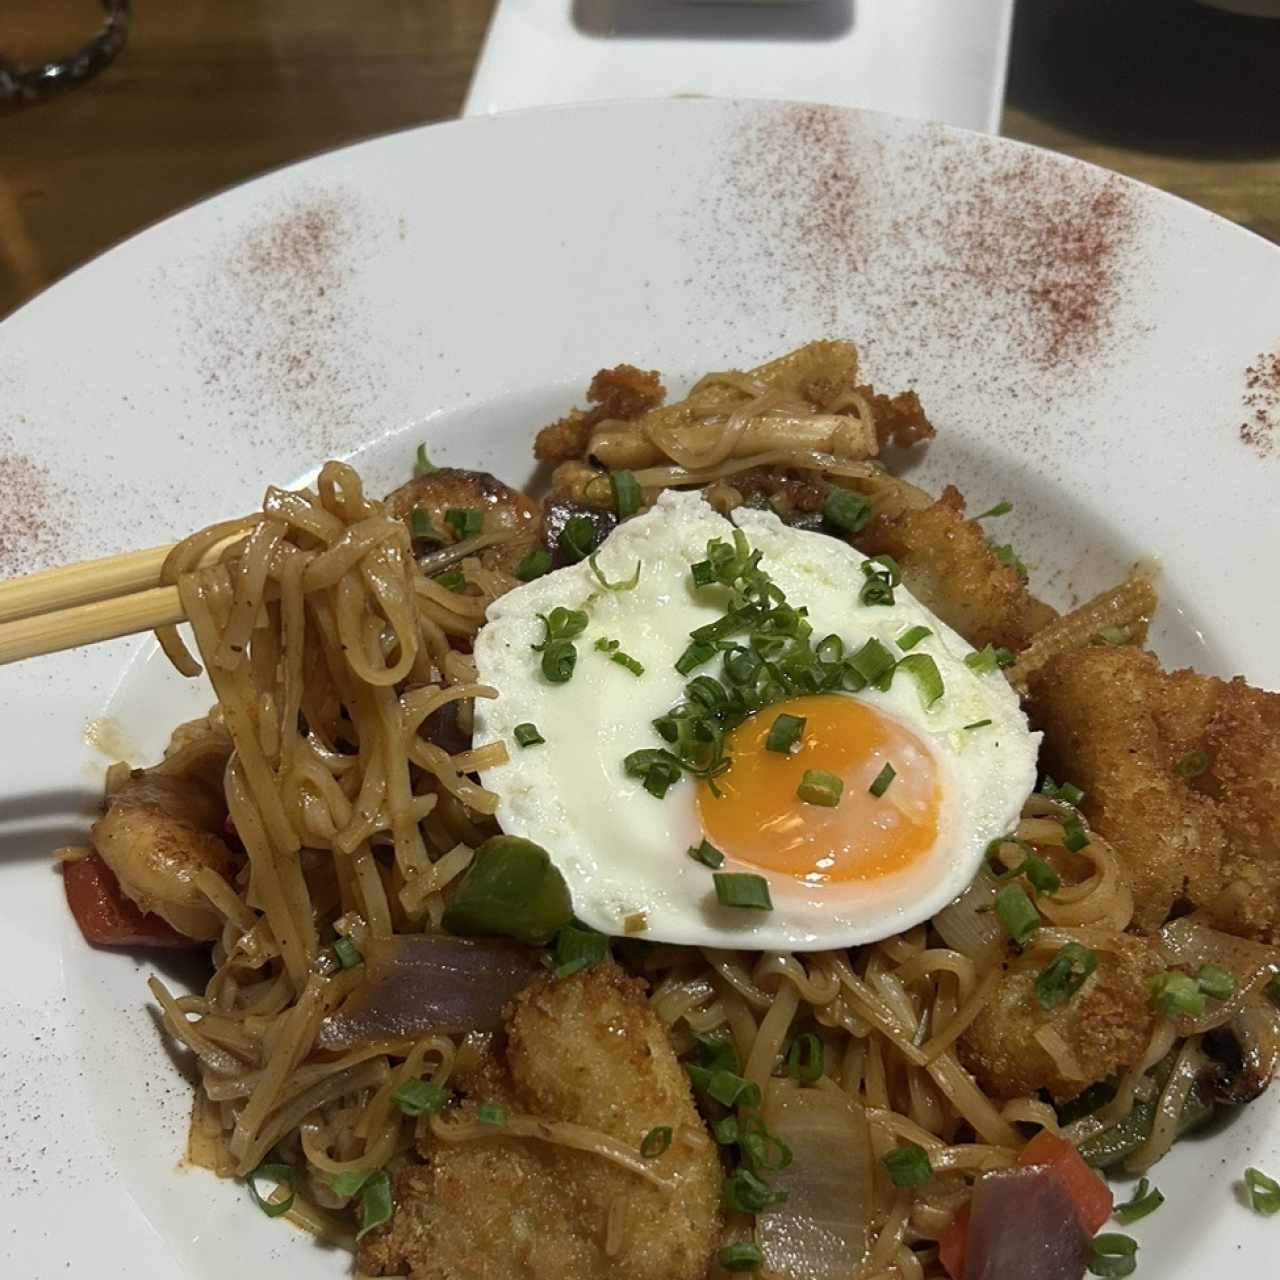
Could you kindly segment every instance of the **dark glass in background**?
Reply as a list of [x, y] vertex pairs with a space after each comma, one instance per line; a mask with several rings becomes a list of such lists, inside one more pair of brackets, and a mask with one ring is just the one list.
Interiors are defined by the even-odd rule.
[[[12, 5], [0, 31], [0, 106], [15, 106], [35, 101], [51, 93], [87, 80], [114, 60], [126, 44], [130, 14], [130, 0], [100, 0], [99, 6], [85, 5], [84, 32], [79, 44], [71, 37], [66, 49], [33, 51], [20, 48], [21, 17]], [[103, 11], [97, 26], [93, 25], [93, 10], [96, 6]]]

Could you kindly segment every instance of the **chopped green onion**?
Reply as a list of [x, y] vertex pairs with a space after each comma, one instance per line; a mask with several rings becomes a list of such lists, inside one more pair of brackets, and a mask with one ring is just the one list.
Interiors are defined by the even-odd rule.
[[1052, 896], [1061, 886], [1060, 878], [1049, 864], [1035, 855], [1029, 855], [1020, 870], [1036, 890], [1038, 896]]
[[712, 585], [716, 582], [716, 570], [709, 560], [704, 560], [691, 565], [690, 571], [692, 584], [696, 589]]
[[891, 763], [886, 763], [868, 788], [872, 796], [879, 798], [883, 796], [896, 775], [896, 771]]
[[552, 558], [548, 550], [542, 547], [535, 547], [526, 554], [516, 567], [514, 576], [521, 582], [528, 582], [544, 575], [552, 568]]
[[620, 592], [632, 590], [637, 586], [640, 579], [642, 564], [638, 559], [634, 571], [629, 579], [610, 582], [599, 568], [597, 560], [599, 554], [593, 552], [588, 558], [589, 567], [602, 587], [606, 590], [612, 592]]
[[727, 1036], [711, 1037], [700, 1036], [696, 1037], [699, 1050], [700, 1065], [711, 1070], [726, 1070], [736, 1073], [739, 1067], [738, 1055], [733, 1041]]
[[1048, 798], [1059, 800], [1078, 809], [1084, 798], [1084, 792], [1077, 786], [1069, 782], [1057, 784], [1051, 776], [1045, 775], [1039, 793]]
[[718, 1144], [726, 1146], [736, 1144], [739, 1137], [739, 1123], [736, 1115], [730, 1114], [714, 1122], [711, 1127], [713, 1136]]
[[704, 838], [698, 846], [692, 846], [688, 848], [687, 853], [692, 859], [710, 868], [715, 869], [723, 865], [724, 861], [724, 854], [712, 845]]
[[881, 1162], [894, 1185], [900, 1188], [911, 1188], [925, 1185], [933, 1179], [933, 1169], [927, 1153], [924, 1148], [913, 1142], [908, 1142], [883, 1155]]
[[1188, 780], [1201, 776], [1208, 769], [1208, 756], [1202, 751], [1194, 750], [1185, 754], [1178, 762], [1175, 767], [1175, 772], [1181, 777]]
[[1027, 582], [1029, 574], [1026, 566], [1015, 552], [1011, 544], [998, 545], [993, 542], [988, 542], [988, 546], [992, 552], [1001, 563], [1015, 570], [1022, 582]]
[[713, 876], [715, 892], [720, 905], [731, 908], [757, 910], [772, 910], [772, 904], [767, 880], [762, 876], [751, 873], [734, 873], [716, 872]]
[[890, 651], [873, 636], [856, 652], [848, 659], [849, 663], [859, 676], [869, 685], [875, 686], [886, 677], [891, 677], [897, 663]]
[[1108, 624], [1100, 627], [1095, 637], [1103, 643], [1110, 646], [1120, 646], [1126, 644], [1128, 640], [1128, 632], [1123, 628], [1113, 624]]
[[1255, 1168], [1251, 1167], [1246, 1169], [1243, 1177], [1250, 1208], [1260, 1214], [1270, 1216], [1280, 1211], [1280, 1183]]
[[897, 662], [898, 669], [905, 671], [915, 678], [923, 707], [928, 709], [942, 697], [944, 692], [943, 681], [935, 660], [930, 655], [922, 653], [911, 653]]
[[553, 944], [553, 951], [556, 977], [563, 978], [603, 960], [609, 954], [609, 940], [605, 935], [595, 930], [573, 924], [566, 924], [557, 931]]
[[897, 647], [904, 652], [910, 651], [924, 639], [932, 634], [931, 628], [920, 625], [916, 625], [904, 632], [896, 641]]
[[1132, 1238], [1118, 1233], [1103, 1233], [1095, 1237], [1089, 1244], [1086, 1266], [1090, 1274], [1109, 1280], [1122, 1280], [1136, 1270], [1138, 1245]]
[[453, 528], [458, 539], [462, 539], [475, 536], [483, 531], [484, 523], [484, 510], [477, 508], [450, 508], [444, 512], [444, 522]]
[[1072, 942], [1064, 945], [1036, 978], [1034, 988], [1036, 1000], [1042, 1009], [1050, 1011], [1069, 1000], [1080, 988], [1097, 967], [1097, 955], [1080, 944]]
[[437, 544], [443, 543], [444, 539], [432, 524], [428, 511], [421, 507], [414, 507], [410, 513], [410, 526], [411, 534], [414, 539], [431, 542]]
[[[252, 1198], [259, 1208], [266, 1216], [274, 1218], [288, 1212], [294, 1204], [298, 1171], [294, 1166], [281, 1163], [262, 1163], [245, 1176], [245, 1180]], [[256, 1186], [259, 1179], [272, 1181], [288, 1188], [287, 1198], [277, 1201], [264, 1198]]]
[[451, 1095], [449, 1091], [425, 1079], [413, 1079], [400, 1086], [392, 1095], [392, 1100], [404, 1114], [411, 1116], [436, 1113], [442, 1110], [449, 1100]]
[[353, 968], [363, 963], [363, 957], [351, 940], [344, 936], [338, 936], [333, 943], [333, 950], [341, 968], [346, 969]]
[[1194, 976], [1201, 993], [1213, 999], [1222, 1000], [1228, 999], [1236, 992], [1237, 982], [1233, 974], [1221, 966], [1210, 963], [1201, 966]]
[[383, 1168], [370, 1173], [360, 1190], [360, 1212], [361, 1226], [356, 1235], [357, 1242], [369, 1232], [389, 1221], [392, 1215], [392, 1190], [389, 1176]]
[[1194, 979], [1178, 971], [1171, 971], [1147, 978], [1147, 988], [1150, 993], [1152, 1007], [1165, 1017], [1174, 1018], [1181, 1016], [1199, 1017], [1204, 1011], [1207, 999]]
[[1013, 509], [1013, 504], [1007, 500], [1002, 500], [986, 511], [973, 518], [978, 520], [1005, 515]]
[[355, 1195], [368, 1181], [375, 1171], [367, 1168], [363, 1169], [347, 1170], [334, 1175], [330, 1180], [329, 1185], [336, 1194], [345, 1198]]
[[575, 646], [570, 641], [556, 640], [547, 644], [542, 654], [541, 669], [545, 678], [552, 684], [567, 683], [571, 678], [576, 666], [577, 654]]
[[731, 1071], [720, 1069], [710, 1071], [702, 1087], [704, 1092], [714, 1100], [728, 1107], [736, 1106], [740, 1100], [744, 1100], [746, 1105], [757, 1105], [760, 1097], [758, 1086]]
[[674, 1131], [671, 1126], [657, 1126], [648, 1131], [640, 1145], [640, 1153], [643, 1158], [650, 1159], [661, 1156], [670, 1148]]
[[518, 745], [522, 748], [545, 743], [545, 739], [540, 733], [536, 725], [530, 722], [526, 722], [514, 726], [513, 735]]
[[1009, 884], [998, 891], [995, 900], [995, 912], [1006, 933], [1018, 945], [1023, 945], [1040, 926], [1041, 922], [1039, 914], [1024, 890], [1018, 884]]
[[965, 665], [979, 674], [987, 674], [1012, 664], [1016, 659], [1014, 654], [1007, 648], [994, 646], [989, 642], [983, 649], [966, 655], [964, 659]]
[[493, 1126], [500, 1126], [505, 1125], [507, 1117], [504, 1106], [493, 1103], [481, 1103], [477, 1109], [476, 1116], [478, 1121], [483, 1124]]
[[558, 605], [548, 614], [538, 614], [544, 626], [544, 639], [538, 644], [531, 646], [535, 652], [541, 651], [553, 641], [571, 640], [584, 631], [588, 624], [588, 616], [585, 611], [571, 610]]
[[681, 778], [684, 770], [680, 760], [669, 752], [661, 749], [641, 749], [626, 756], [623, 761], [624, 769], [628, 775], [641, 778], [646, 790], [660, 800], [664, 798], [667, 790]]
[[1075, 816], [1071, 816], [1062, 823], [1063, 839], [1063, 846], [1071, 852], [1077, 852], [1086, 847], [1090, 842], [1087, 834], [1080, 819]]
[[567, 521], [559, 533], [558, 544], [569, 563], [577, 563], [586, 558], [596, 549], [598, 537], [594, 523], [587, 515], [575, 515]]
[[989, 726], [993, 723], [991, 717], [977, 721], [962, 726], [962, 731], [970, 731]]
[[788, 754], [799, 741], [805, 729], [806, 718], [783, 713], [777, 716], [770, 728], [765, 743], [766, 749], [773, 752]]
[[840, 800], [843, 788], [843, 781], [834, 775], [818, 770], [805, 770], [796, 793], [798, 798], [809, 804], [825, 807], [836, 807]]
[[545, 945], [572, 917], [571, 899], [565, 881], [545, 850], [529, 840], [508, 835], [493, 835], [477, 848], [471, 864], [455, 888], [442, 920], [444, 930], [460, 936], [508, 936], [530, 945]]
[[456, 570], [452, 570], [436, 575], [432, 580], [447, 590], [457, 593], [466, 586], [466, 580], [463, 572]]
[[642, 496], [641, 489], [632, 472], [624, 470], [610, 472], [609, 478], [615, 509], [619, 519], [625, 519], [635, 514], [640, 508]]
[[861, 566], [866, 579], [859, 594], [859, 602], [865, 605], [890, 605], [894, 603], [893, 587], [901, 581], [897, 563], [887, 556], [865, 560]]
[[740, 1167], [722, 1181], [721, 1198], [726, 1207], [738, 1212], [755, 1214], [773, 1205], [782, 1203], [786, 1198], [786, 1191], [775, 1190], [748, 1169]]
[[1143, 1177], [1138, 1182], [1130, 1200], [1116, 1205], [1114, 1209], [1114, 1215], [1121, 1223], [1126, 1225], [1144, 1218], [1159, 1208], [1164, 1202], [1164, 1197], [1158, 1189], [1150, 1187], [1149, 1179]]
[[414, 466], [414, 475], [422, 476], [439, 471], [441, 469], [431, 462], [428, 456], [425, 444], [421, 442], [417, 448]]
[[1273, 1004], [1280, 1006], [1280, 972], [1271, 978], [1264, 989], [1264, 993]]
[[642, 663], [629, 654], [620, 651], [611, 654], [611, 661], [615, 664], [623, 667], [637, 677], [643, 675], [645, 669]]
[[619, 650], [619, 642], [615, 639], [601, 637], [596, 640], [594, 648], [598, 651], [608, 654], [613, 663], [624, 667], [637, 677], [644, 673], [645, 668], [637, 659]]
[[822, 1041], [815, 1033], [807, 1032], [795, 1038], [787, 1055], [787, 1066], [789, 1074], [802, 1084], [813, 1084], [824, 1075], [824, 1046]]
[[674, 665], [675, 670], [682, 675], [688, 675], [699, 666], [713, 658], [718, 651], [714, 644], [699, 642], [695, 642], [688, 647]]
[[763, 1252], [756, 1244], [743, 1241], [724, 1246], [718, 1250], [717, 1259], [721, 1268], [730, 1272], [742, 1272], [755, 1270], [764, 1263]]
[[871, 519], [872, 511], [871, 504], [859, 495], [845, 489], [833, 486], [828, 492], [821, 512], [825, 522], [834, 528], [846, 533], [856, 533], [862, 530]]

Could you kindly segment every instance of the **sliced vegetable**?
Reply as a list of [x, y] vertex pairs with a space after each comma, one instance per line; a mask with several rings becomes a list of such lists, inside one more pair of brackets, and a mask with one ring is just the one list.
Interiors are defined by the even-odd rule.
[[1009, 884], [1000, 889], [995, 898], [995, 912], [1002, 926], [1012, 941], [1019, 945], [1025, 943], [1040, 926], [1041, 922], [1039, 914], [1024, 890], [1018, 884]]
[[672, 1141], [673, 1131], [672, 1126], [657, 1126], [650, 1130], [646, 1134], [640, 1145], [640, 1153], [643, 1158], [649, 1159], [659, 1157], [669, 1149]]
[[524, 556], [516, 567], [514, 575], [520, 582], [528, 582], [544, 575], [552, 568], [552, 558], [550, 552], [541, 547], [535, 547]]
[[787, 1054], [788, 1074], [802, 1084], [813, 1084], [823, 1076], [825, 1052], [822, 1040], [813, 1032], [807, 1032], [795, 1038]]
[[385, 1170], [379, 1169], [372, 1172], [360, 1190], [360, 1208], [361, 1226], [356, 1235], [357, 1242], [369, 1232], [389, 1221], [391, 1217], [393, 1204], [391, 1184], [389, 1176]]
[[468, 936], [507, 936], [532, 945], [541, 945], [572, 918], [570, 894], [562, 876], [542, 846], [515, 836], [501, 835], [490, 837], [480, 845], [444, 913], [443, 926], [448, 932]]
[[[975, 1183], [964, 1240], [962, 1268], [951, 1272], [954, 1280], [1058, 1280], [1080, 1280], [1088, 1253], [1089, 1235], [1083, 1227], [1067, 1189], [1050, 1166], [1034, 1165], [983, 1174]], [[956, 1240], [947, 1240], [949, 1266], [955, 1266]]]
[[868, 1222], [873, 1196], [872, 1153], [863, 1109], [840, 1094], [820, 1089], [799, 1089], [784, 1081], [769, 1083], [763, 1114], [768, 1131], [791, 1150], [791, 1164], [771, 1176], [769, 1185], [786, 1199], [758, 1217], [756, 1234], [767, 1274], [780, 1280], [845, 1280], [855, 1273], [867, 1250]]
[[352, 941], [344, 936], [338, 936], [335, 940], [332, 948], [335, 956], [341, 968], [346, 969], [354, 968], [363, 963], [363, 957]]
[[625, 519], [635, 514], [641, 505], [642, 495], [641, 489], [632, 472], [627, 470], [618, 470], [610, 473], [609, 479], [616, 513], [620, 519]]
[[719, 1265], [725, 1270], [730, 1272], [753, 1271], [763, 1262], [762, 1250], [756, 1245], [749, 1242], [739, 1242], [722, 1247], [717, 1254]]
[[1113, 1196], [1106, 1183], [1090, 1168], [1072, 1143], [1043, 1129], [1029, 1141], [1018, 1155], [1019, 1167], [1042, 1166], [1052, 1171], [1069, 1195], [1084, 1229], [1090, 1234], [1096, 1232], [1112, 1214]]
[[503, 1006], [540, 971], [536, 955], [525, 947], [495, 939], [472, 941], [458, 938], [404, 934], [385, 939], [371, 939], [366, 945], [365, 979], [321, 1025], [318, 1044], [325, 1051], [342, 1051], [383, 1043], [416, 1039], [429, 1034], [458, 1034], [499, 1029]]
[[170, 949], [191, 949], [210, 945], [180, 933], [158, 915], [143, 913], [122, 891], [114, 874], [97, 853], [62, 864], [63, 885], [69, 908], [86, 941], [94, 945], [118, 947], [152, 947]]
[[822, 513], [825, 523], [841, 532], [855, 533], [864, 528], [871, 518], [872, 512], [871, 504], [863, 497], [848, 490], [833, 486], [829, 491], [825, 500]]

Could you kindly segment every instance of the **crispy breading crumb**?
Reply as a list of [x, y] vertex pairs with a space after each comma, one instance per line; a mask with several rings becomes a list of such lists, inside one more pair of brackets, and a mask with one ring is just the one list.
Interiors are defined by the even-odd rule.
[[[1040, 1008], [1033, 991], [1040, 962], [1010, 970], [1001, 979], [991, 999], [958, 1042], [959, 1057], [989, 1095], [1002, 1099], [1022, 1097], [1046, 1087], [1057, 1101], [1069, 1100], [1096, 1080], [1104, 1079], [1139, 1060], [1148, 1043], [1153, 1019], [1145, 978], [1163, 968], [1146, 941], [1117, 934], [1118, 952], [1099, 951], [1097, 970], [1069, 1001], [1050, 1013]], [[1048, 1025], [1065, 1041], [1079, 1069], [1079, 1077], [1065, 1074], [1035, 1039], [1033, 1033]]]
[[539, 431], [534, 444], [535, 459], [555, 463], [584, 456], [594, 427], [606, 419], [631, 420], [662, 404], [665, 398], [665, 391], [657, 371], [643, 371], [627, 364], [621, 364], [610, 369], [602, 369], [595, 374], [587, 392], [589, 410], [573, 409], [569, 414]]
[[[676, 1190], [662, 1189], [604, 1158], [530, 1139], [503, 1136], [446, 1144], [421, 1127], [418, 1148], [428, 1164], [399, 1174], [393, 1223], [362, 1241], [359, 1263], [368, 1274], [407, 1273], [422, 1280], [704, 1280], [719, 1238], [720, 1161], [693, 1104], [689, 1086], [639, 980], [628, 979], [608, 961], [564, 979], [538, 978], [508, 1008], [506, 1061], [489, 1058], [460, 1082], [469, 1096], [449, 1119], [472, 1117], [482, 1101], [551, 1121], [567, 1121], [606, 1133], [636, 1152], [652, 1128], [671, 1125], [675, 1135], [668, 1151], [652, 1160], [653, 1169], [677, 1182]], [[607, 1251], [611, 1214], [617, 1238]]]

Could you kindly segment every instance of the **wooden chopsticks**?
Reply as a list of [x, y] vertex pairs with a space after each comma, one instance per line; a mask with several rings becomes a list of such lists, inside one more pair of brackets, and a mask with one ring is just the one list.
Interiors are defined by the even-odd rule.
[[[0, 583], [0, 665], [141, 632], [186, 620], [176, 587], [160, 585], [160, 571], [172, 547], [163, 546], [52, 569]], [[232, 538], [212, 546], [200, 562], [206, 564], [217, 558]]]

